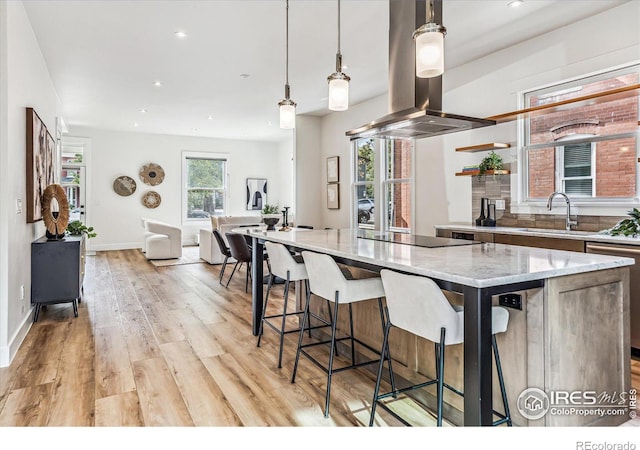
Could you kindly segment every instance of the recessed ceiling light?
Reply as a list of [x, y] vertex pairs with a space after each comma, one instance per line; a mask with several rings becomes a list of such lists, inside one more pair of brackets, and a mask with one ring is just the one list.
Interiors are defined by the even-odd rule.
[[208, 120], [213, 120], [213, 116], [209, 115], [208, 118]]
[[251, 76], [249, 75], [251, 74], [246, 73], [242, 73], [241, 75], [240, 73], [240, 77], [245, 79]]
[[524, 2], [523, 0], [515, 0], [511, 1], [507, 4], [509, 7], [516, 8], [521, 6]]
[[272, 125], [273, 127], [273, 125], [272, 121], [268, 121], [267, 125], [271, 127]]
[[152, 84], [154, 84], [154, 86], [158, 87], [162, 86], [162, 85], [161, 81], [156, 81]]
[[342, 68], [342, 70], [348, 70], [349, 66], [347, 65], [343, 65]]
[[176, 37], [181, 38], [186, 38], [187, 36], [187, 34], [185, 32], [181, 31], [177, 31], [174, 33]]
[[141, 113], [145, 113], [148, 111], [144, 108], [142, 108], [138, 111]]
[[136, 127], [138, 127], [140, 125], [136, 122], [134, 122], [133, 126]]
[[196, 128], [192, 128], [191, 132], [192, 130], [192, 132], [196, 132], [199, 130]]

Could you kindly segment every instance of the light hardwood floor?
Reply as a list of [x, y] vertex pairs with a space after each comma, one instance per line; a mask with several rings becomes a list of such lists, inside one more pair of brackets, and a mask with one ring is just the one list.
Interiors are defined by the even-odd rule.
[[[257, 349], [250, 322], [251, 298], [244, 290], [244, 271], [236, 274], [228, 289], [218, 284], [219, 267], [203, 263], [154, 268], [138, 250], [98, 252], [87, 258], [84, 298], [80, 305], [78, 318], [73, 317], [71, 304], [53, 305], [43, 309], [39, 322], [33, 325], [11, 366], [0, 370], [0, 426], [132, 426], [136, 427], [151, 426], [327, 426], [350, 427], [368, 425], [374, 377], [370, 370], [345, 371], [334, 376], [330, 419], [323, 418], [326, 375], [303, 357], [295, 384], [290, 382], [297, 337], [295, 333], [287, 335], [282, 369], [277, 369], [278, 335], [267, 329], [261, 347]], [[376, 422], [380, 425], [399, 426], [398, 422], [379, 408]], [[640, 389], [640, 362], [632, 361], [633, 385]], [[418, 425], [434, 424], [430, 418], [416, 414]], [[282, 298], [282, 286], [276, 286], [272, 299]], [[273, 301], [274, 312], [282, 306]]]

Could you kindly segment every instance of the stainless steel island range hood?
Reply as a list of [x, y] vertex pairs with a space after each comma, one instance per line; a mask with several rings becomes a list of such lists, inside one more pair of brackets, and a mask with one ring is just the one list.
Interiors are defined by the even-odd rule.
[[[416, 29], [425, 23], [426, 11], [426, 0], [389, 0], [389, 114], [345, 133], [352, 139], [373, 137], [382, 138], [423, 138], [487, 126], [496, 125], [496, 121], [442, 112], [442, 76], [431, 78], [417, 78], [415, 72], [415, 49], [412, 35]], [[434, 18], [437, 23], [442, 24], [442, 0], [433, 0]]]

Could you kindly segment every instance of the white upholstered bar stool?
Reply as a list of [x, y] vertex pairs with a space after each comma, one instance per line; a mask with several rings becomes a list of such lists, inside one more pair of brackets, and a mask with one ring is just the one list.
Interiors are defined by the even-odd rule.
[[[360, 279], [347, 278], [350, 274], [345, 274], [331, 256], [307, 251], [303, 251], [302, 256], [306, 267], [309, 283], [309, 292], [334, 303], [333, 317], [331, 323], [331, 336], [329, 340], [315, 341], [303, 344], [305, 322], [309, 319], [309, 303], [311, 295], [307, 296], [303, 319], [291, 382], [295, 381], [300, 355], [304, 355], [327, 374], [327, 384], [325, 401], [324, 416], [329, 417], [330, 398], [332, 377], [334, 373], [380, 362], [377, 358], [356, 362], [356, 343], [374, 353], [382, 355], [380, 361], [388, 360], [389, 376], [395, 390], [395, 385], [391, 363], [387, 353], [383, 355], [381, 349], [375, 349], [358, 339], [354, 337], [354, 330], [352, 308], [353, 303], [377, 298], [380, 314], [382, 329], [386, 329], [382, 301], [384, 291], [380, 277]], [[340, 367], [334, 367], [334, 359], [337, 343], [344, 340], [350, 340], [351, 360], [349, 365]], [[347, 304], [349, 311], [349, 333], [342, 337], [337, 337], [338, 312], [340, 304]], [[330, 344], [328, 364], [324, 365], [304, 349], [323, 344]]]
[[[388, 393], [380, 394], [380, 384], [384, 360], [381, 361], [373, 397], [370, 426], [374, 423], [376, 407], [378, 404], [408, 426], [406, 421], [388, 408], [381, 400], [390, 396], [436, 384], [437, 402], [437, 425], [442, 426], [443, 387], [463, 397], [462, 392], [444, 383], [444, 368], [445, 346], [464, 343], [464, 311], [462, 307], [452, 305], [434, 281], [426, 277], [401, 274], [384, 268], [380, 273], [386, 297], [387, 309], [386, 325], [382, 347], [388, 352], [389, 334], [391, 327], [396, 327], [435, 343], [436, 379], [399, 389], [394, 388]], [[505, 308], [493, 306], [492, 311], [492, 345], [505, 413], [492, 412], [501, 419], [494, 421], [493, 425], [507, 424], [512, 425], [499, 355], [495, 335], [507, 331], [509, 313]]]
[[[305, 282], [307, 294], [309, 292], [307, 271], [305, 265], [300, 256], [293, 256], [289, 250], [282, 244], [267, 241], [265, 245], [270, 262], [270, 271], [267, 290], [263, 307], [261, 320], [258, 337], [257, 346], [260, 347], [265, 324], [279, 334], [280, 338], [279, 347], [278, 368], [282, 368], [282, 362], [284, 339], [285, 335], [291, 333], [300, 331], [301, 327], [287, 330], [286, 325], [287, 317], [304, 314], [304, 310], [297, 310], [292, 312], [288, 312], [288, 296], [291, 282]], [[269, 296], [275, 277], [278, 277], [285, 280], [284, 289], [284, 302], [282, 313], [267, 315]], [[311, 315], [323, 324], [311, 327], [310, 323], [306, 328], [310, 334], [312, 329], [323, 327], [330, 326], [330, 322], [314, 314]], [[271, 322], [270, 319], [282, 319], [279, 328]], [[329, 314], [331, 317], [331, 307], [329, 303]]]

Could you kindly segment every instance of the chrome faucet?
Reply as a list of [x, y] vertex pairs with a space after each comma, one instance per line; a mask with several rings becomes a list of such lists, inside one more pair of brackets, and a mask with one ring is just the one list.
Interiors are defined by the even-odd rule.
[[577, 221], [572, 221], [570, 217], [571, 212], [570, 211], [571, 206], [569, 197], [565, 194], [561, 192], [554, 192], [549, 196], [547, 206], [547, 208], [550, 212], [552, 209], [552, 203], [555, 196], [560, 196], [564, 197], [566, 204], [566, 230], [571, 230], [571, 225], [578, 225]]

